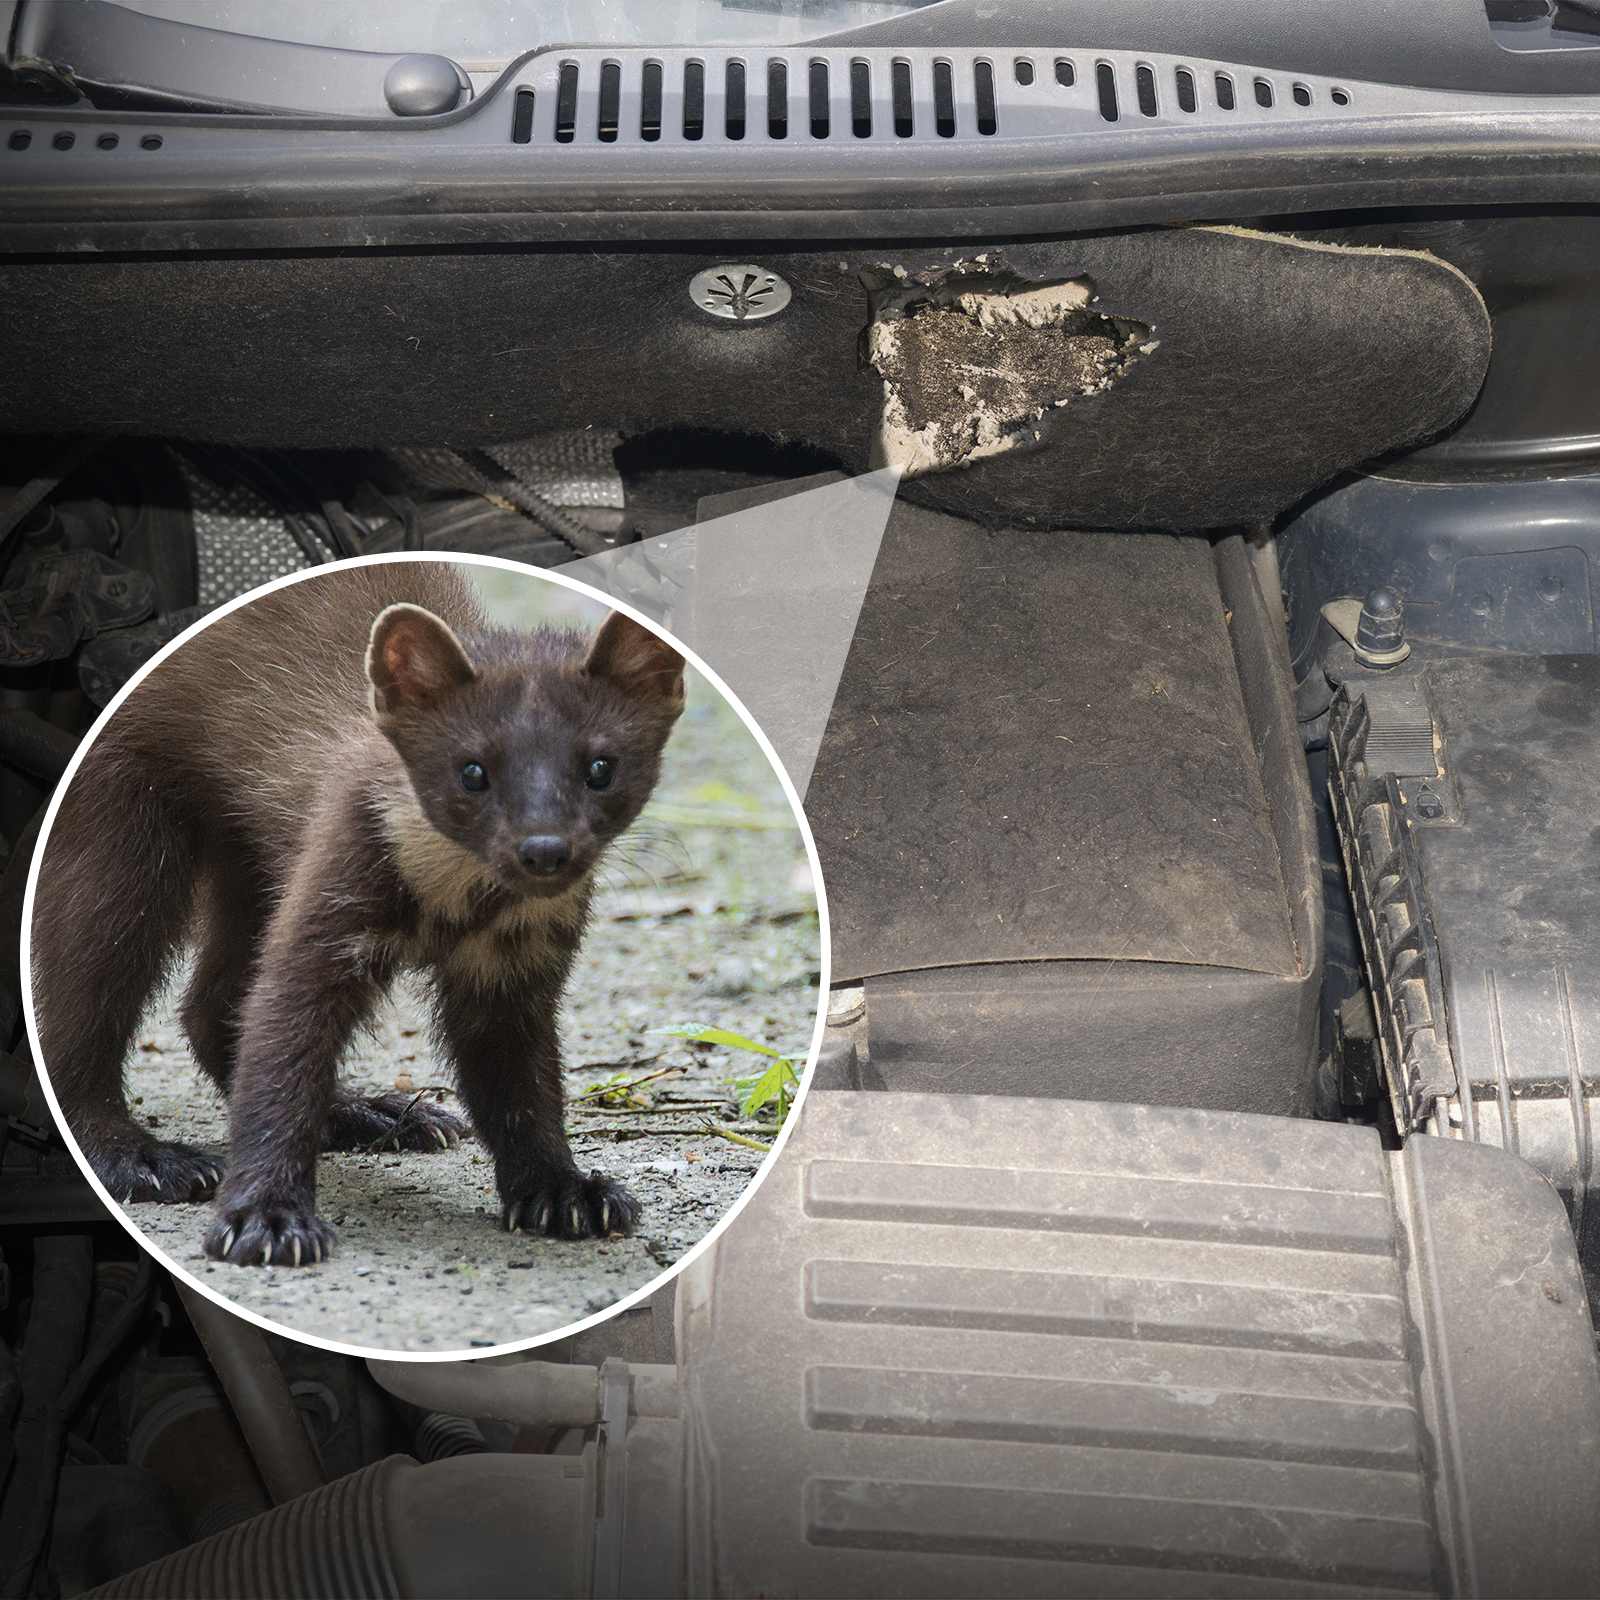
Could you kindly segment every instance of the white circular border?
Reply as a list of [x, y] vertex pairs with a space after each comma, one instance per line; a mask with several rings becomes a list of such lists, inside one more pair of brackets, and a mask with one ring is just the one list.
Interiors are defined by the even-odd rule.
[[360, 1359], [438, 1363], [478, 1359], [526, 1350], [576, 1335], [613, 1318], [651, 1296], [711, 1248], [769, 1175], [773, 1164], [795, 1128], [811, 1082], [826, 1023], [826, 997], [830, 989], [831, 944], [825, 887], [813, 834], [791, 776], [762, 729], [720, 676], [662, 627], [626, 603], [561, 573], [497, 557], [448, 552], [398, 552], [341, 560], [285, 575], [224, 603], [166, 645], [139, 669], [102, 711], [101, 722], [110, 718], [134, 689], [154, 669], [195, 634], [231, 612], [271, 592], [345, 568], [406, 562], [426, 562], [500, 569], [527, 579], [553, 582], [625, 615], [671, 643], [725, 699], [748, 728], [779, 778], [801, 834], [812, 875], [818, 913], [821, 963], [815, 1023], [804, 1069], [789, 1114], [753, 1177], [708, 1234], [656, 1277], [598, 1313], [528, 1339], [444, 1352], [420, 1352], [359, 1346], [302, 1332], [228, 1299], [153, 1245], [95, 1176], [71, 1132], [51, 1084], [39, 1042], [32, 995], [31, 937], [37, 881], [51, 827], [76, 770], [99, 734], [93, 729], [80, 743], [51, 796], [30, 865], [22, 913], [20, 959], [26, 1029], [36, 1069], [57, 1128], [91, 1187], [142, 1250], [215, 1304], [269, 1331], [313, 1346]]

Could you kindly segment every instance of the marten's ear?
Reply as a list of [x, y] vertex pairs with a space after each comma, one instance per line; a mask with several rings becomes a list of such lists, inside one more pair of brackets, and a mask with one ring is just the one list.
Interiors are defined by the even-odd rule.
[[413, 604], [394, 604], [382, 611], [373, 623], [366, 658], [366, 672], [372, 687], [372, 708], [380, 718], [404, 711], [428, 709], [451, 691], [472, 681], [477, 673], [452, 629], [432, 613]]
[[622, 612], [614, 612], [598, 630], [584, 668], [593, 677], [606, 679], [630, 695], [659, 697], [674, 712], [682, 709], [685, 696], [685, 662], [683, 656], [666, 641]]

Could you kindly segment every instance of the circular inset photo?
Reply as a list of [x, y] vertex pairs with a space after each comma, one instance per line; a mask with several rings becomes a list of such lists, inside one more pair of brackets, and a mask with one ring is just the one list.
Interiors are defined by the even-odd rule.
[[316, 569], [258, 591], [208, 618], [140, 673], [86, 740], [49, 810], [25, 910], [30, 1036], [59, 1119], [85, 1169], [138, 1239], [205, 1291], [296, 1336], [348, 1349], [443, 1354], [550, 1337], [648, 1288], [731, 1213], [778, 1142], [820, 1030], [824, 943], [815, 852], [792, 786], [748, 715], [665, 634], [576, 584], [505, 563], [393, 557]]

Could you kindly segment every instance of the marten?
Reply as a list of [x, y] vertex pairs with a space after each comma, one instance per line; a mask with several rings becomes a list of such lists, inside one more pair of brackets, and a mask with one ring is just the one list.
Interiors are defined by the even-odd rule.
[[[615, 1181], [576, 1168], [565, 1134], [557, 1009], [586, 926], [599, 858], [640, 813], [659, 777], [663, 748], [685, 702], [685, 659], [665, 640], [619, 611], [594, 632], [495, 629], [463, 575], [443, 561], [395, 561], [319, 572], [246, 604], [204, 628], [137, 684], [90, 746], [61, 801], [43, 851], [32, 920], [33, 997], [42, 1061], [79, 1148], [116, 1200], [217, 1200], [206, 1255], [240, 1264], [298, 1264], [325, 1259], [335, 1236], [315, 1210], [315, 1165], [321, 1149], [453, 1147], [466, 1127], [445, 1109], [404, 1094], [360, 1095], [338, 1078], [341, 1054], [402, 969], [427, 977], [435, 1036], [476, 1134], [492, 1155], [505, 1228], [573, 1239], [632, 1231], [639, 1203]], [[129, 1114], [122, 1067], [141, 1014], [187, 944], [195, 951], [180, 1018], [198, 1064], [228, 1096], [232, 1152], [226, 1172], [204, 1151], [156, 1139]]]

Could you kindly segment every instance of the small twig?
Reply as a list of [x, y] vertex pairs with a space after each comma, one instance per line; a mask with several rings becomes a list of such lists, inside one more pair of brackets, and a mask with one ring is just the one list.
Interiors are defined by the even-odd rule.
[[391, 1127], [366, 1147], [365, 1153], [370, 1154], [375, 1153], [391, 1140], [397, 1140], [399, 1131], [415, 1105], [430, 1092], [427, 1087], [416, 1093], [411, 1100], [397, 1117]]
[[699, 1126], [684, 1128], [614, 1128], [599, 1126], [572, 1125], [568, 1127], [568, 1133], [575, 1138], [584, 1137], [615, 1143], [654, 1138], [666, 1139], [677, 1138], [690, 1138], [703, 1139], [706, 1135], [704, 1128]]
[[590, 1089], [572, 1097], [570, 1103], [575, 1104], [595, 1096], [604, 1096], [623, 1092], [673, 1073], [680, 1073], [687, 1070], [681, 1067], [669, 1066], [627, 1082], [596, 1085]]
[[674, 1114], [675, 1108], [632, 1104], [615, 1107], [599, 1105], [591, 1101], [573, 1109], [581, 1110], [584, 1115], [597, 1116], [624, 1117], [647, 1116], [657, 1117]]
[[738, 1145], [768, 1153], [773, 1149], [771, 1144], [752, 1139], [707, 1120], [701, 1124], [701, 1132], [721, 1138]]
[[[684, 1113], [651, 1114], [648, 1126], [642, 1122], [636, 1124], [641, 1134], [669, 1134], [684, 1131], [686, 1126], [692, 1130], [700, 1125], [697, 1121], [685, 1124], [683, 1120]], [[574, 1117], [568, 1124], [571, 1128], [598, 1133], [617, 1126], [603, 1122], [586, 1122]], [[597, 1112], [592, 1108], [585, 1108], [585, 1115], [612, 1116], [621, 1119], [642, 1116], [637, 1111]]]

